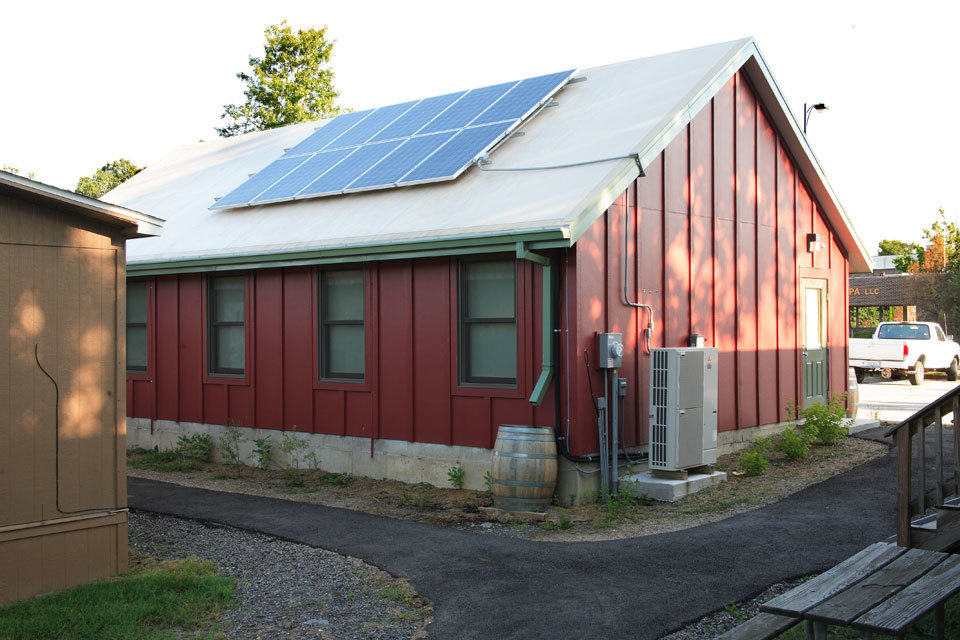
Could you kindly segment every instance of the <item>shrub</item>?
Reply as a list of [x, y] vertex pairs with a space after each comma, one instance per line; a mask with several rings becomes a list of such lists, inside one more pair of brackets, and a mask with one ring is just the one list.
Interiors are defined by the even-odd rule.
[[295, 431], [283, 431], [281, 435], [281, 441], [278, 448], [285, 456], [289, 465], [295, 469], [301, 468], [301, 452], [309, 446], [306, 440], [297, 435]]
[[800, 413], [805, 420], [803, 429], [811, 439], [815, 438], [826, 445], [832, 445], [847, 435], [849, 425], [852, 421], [845, 419], [845, 409], [844, 402], [846, 397], [846, 393], [836, 393], [831, 395], [826, 405], [818, 403], [804, 409]]
[[272, 443], [268, 437], [254, 439], [254, 454], [257, 456], [258, 466], [265, 469], [269, 467], [272, 455]]
[[238, 426], [227, 424], [222, 435], [218, 439], [223, 459], [229, 463], [239, 466], [243, 463], [240, 454], [240, 444], [241, 440], [240, 429]]
[[758, 476], [763, 474], [768, 467], [768, 461], [766, 457], [766, 452], [769, 446], [769, 438], [758, 438], [749, 449], [741, 453], [739, 459], [740, 465], [746, 476]]
[[464, 468], [457, 466], [449, 468], [447, 475], [452, 486], [457, 489], [462, 489], [464, 485]]
[[798, 431], [795, 427], [791, 426], [784, 430], [781, 435], [782, 439], [776, 443], [775, 448], [785, 454], [788, 459], [795, 460], [806, 458], [809, 454], [811, 446], [811, 436], [806, 432]]
[[214, 444], [212, 438], [207, 434], [196, 433], [189, 436], [179, 436], [176, 452], [181, 456], [194, 459], [203, 462], [209, 462], [213, 460]]

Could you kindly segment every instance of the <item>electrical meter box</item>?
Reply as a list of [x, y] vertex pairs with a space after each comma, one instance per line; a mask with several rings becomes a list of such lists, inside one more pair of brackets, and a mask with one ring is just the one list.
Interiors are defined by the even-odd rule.
[[622, 365], [622, 356], [624, 351], [623, 342], [623, 338], [621, 333], [598, 333], [598, 368], [603, 369], [619, 369]]
[[717, 451], [718, 353], [716, 348], [656, 348], [651, 350], [649, 441], [649, 465], [651, 469], [680, 470], [716, 463]]

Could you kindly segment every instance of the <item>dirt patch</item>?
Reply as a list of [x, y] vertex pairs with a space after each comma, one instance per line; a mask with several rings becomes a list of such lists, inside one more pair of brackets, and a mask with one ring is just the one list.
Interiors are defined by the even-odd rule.
[[160, 471], [138, 468], [144, 454], [131, 452], [128, 456], [130, 475], [202, 488], [292, 500], [356, 510], [378, 515], [543, 541], [582, 541], [627, 538], [684, 529], [719, 520], [777, 501], [802, 489], [882, 455], [889, 450], [884, 444], [855, 438], [843, 438], [834, 447], [814, 446], [808, 459], [789, 462], [780, 452], [770, 452], [770, 465], [763, 475], [750, 477], [741, 473], [738, 454], [722, 455], [715, 467], [728, 473], [728, 481], [709, 488], [675, 503], [663, 503], [622, 495], [608, 501], [596, 501], [576, 507], [551, 507], [540, 523], [489, 522], [479, 508], [493, 504], [490, 492], [439, 488], [424, 484], [412, 485], [390, 480], [379, 480], [313, 470], [291, 471], [202, 463], [195, 471]]

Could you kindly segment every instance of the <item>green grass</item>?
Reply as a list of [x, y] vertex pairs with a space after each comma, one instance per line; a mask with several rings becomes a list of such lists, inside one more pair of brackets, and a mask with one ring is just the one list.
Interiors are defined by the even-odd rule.
[[203, 467], [203, 462], [195, 458], [187, 457], [176, 451], [162, 451], [142, 449], [134, 449], [129, 452], [128, 459], [128, 466], [132, 468], [162, 471], [197, 471]]
[[233, 606], [234, 581], [230, 578], [219, 576], [213, 563], [192, 558], [183, 560], [155, 562], [134, 570], [117, 579], [85, 585], [0, 608], [0, 637], [4, 640], [135, 640], [164, 640], [180, 636], [182, 631], [212, 631], [213, 623], [223, 610]]
[[[947, 602], [945, 614], [946, 638], [960, 638], [960, 598], [955, 597]], [[861, 640], [862, 632], [846, 627], [830, 627], [827, 636], [829, 640]], [[806, 640], [803, 629], [803, 625], [798, 625], [777, 637], [781, 640]], [[932, 634], [933, 622], [933, 614], [929, 614], [919, 625], [920, 633]], [[893, 640], [893, 636], [881, 634], [874, 634], [874, 640]]]

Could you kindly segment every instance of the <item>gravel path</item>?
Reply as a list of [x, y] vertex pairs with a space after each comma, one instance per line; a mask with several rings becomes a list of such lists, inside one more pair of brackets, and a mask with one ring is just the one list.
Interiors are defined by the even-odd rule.
[[407, 583], [355, 558], [228, 527], [212, 526], [172, 517], [132, 512], [129, 519], [131, 549], [164, 558], [178, 558], [193, 555], [213, 561], [222, 574], [236, 578], [238, 605], [217, 622], [228, 637], [238, 639], [294, 638], [339, 639], [370, 638], [396, 640], [426, 637], [424, 629], [431, 619], [432, 610]]

